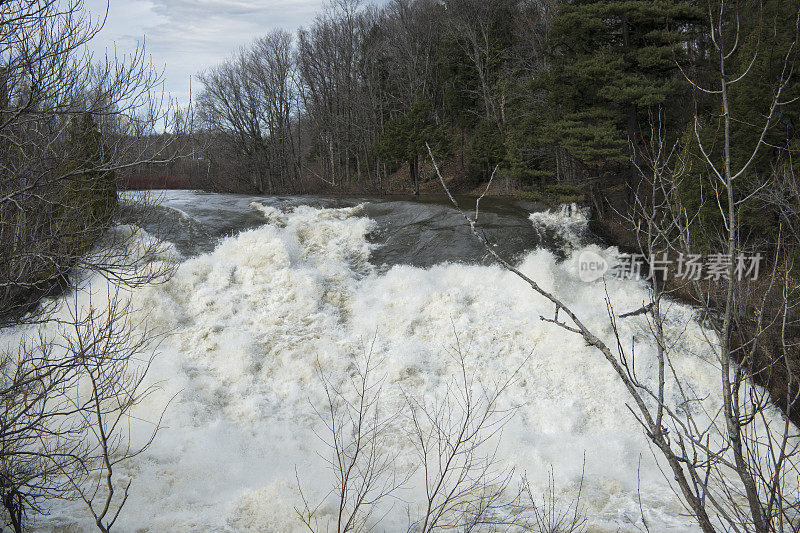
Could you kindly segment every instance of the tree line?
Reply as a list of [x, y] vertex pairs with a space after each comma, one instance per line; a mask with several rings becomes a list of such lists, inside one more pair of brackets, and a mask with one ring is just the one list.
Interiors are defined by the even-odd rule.
[[[691, 139], [695, 107], [710, 143], [718, 139], [718, 111], [712, 98], [687, 81], [686, 74], [702, 82], [717, 76], [706, 3], [693, 0], [660, 1], [452, 0], [392, 0], [381, 7], [356, 0], [335, 0], [295, 35], [278, 29], [242, 48], [233, 57], [199, 74], [203, 87], [196, 102], [207, 147], [205, 176], [198, 172], [198, 186], [223, 190], [250, 190], [263, 193], [320, 190], [332, 192], [414, 190], [434, 175], [426, 163], [424, 142], [430, 143], [449, 174], [466, 190], [488, 179], [495, 167], [520, 196], [553, 201], [583, 197], [605, 212], [610, 190], [636, 184], [636, 164], [641, 162], [650, 119], [655, 112], [667, 115], [670, 138], [685, 138], [684, 149], [701, 156]], [[742, 3], [723, 14], [724, 31], [740, 34], [741, 62], [729, 68], [745, 69], [752, 52], [759, 51], [746, 81], [731, 92], [731, 106], [755, 123], [769, 101], [769, 87], [796, 37], [797, 2]], [[796, 138], [797, 106], [782, 106], [768, 131], [775, 148], [762, 156], [750, 175], [757, 176], [784, 158]], [[734, 139], [734, 149], [745, 146], [757, 132], [755, 127]], [[795, 84], [786, 91], [791, 98], [798, 91]]]

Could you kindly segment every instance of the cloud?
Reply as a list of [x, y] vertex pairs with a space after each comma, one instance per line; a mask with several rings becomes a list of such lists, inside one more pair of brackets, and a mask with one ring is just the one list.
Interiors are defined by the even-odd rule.
[[[275, 28], [283, 28], [291, 31], [310, 24], [323, 7], [323, 0], [111, 0], [105, 26], [92, 43], [92, 48], [97, 54], [116, 48], [119, 53], [131, 52], [139, 41], [145, 40], [147, 52], [156, 66], [165, 68], [165, 89], [182, 102], [188, 101], [190, 77], [229, 56], [240, 47]], [[95, 17], [105, 15], [106, 0], [86, 0], [85, 4]]]

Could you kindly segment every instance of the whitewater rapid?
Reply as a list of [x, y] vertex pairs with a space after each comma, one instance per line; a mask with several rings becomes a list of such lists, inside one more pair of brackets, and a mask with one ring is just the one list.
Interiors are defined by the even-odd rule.
[[[148, 375], [161, 389], [135, 410], [134, 439], [143, 439], [169, 401], [161, 429], [151, 447], [118, 471], [132, 478], [130, 496], [117, 526], [119, 531], [305, 531], [294, 509], [301, 505], [298, 480], [307, 499], [322, 502], [334, 483], [324, 460], [331, 452], [320, 438], [325, 431], [315, 411], [325, 405], [324, 392], [314, 366], [318, 365], [332, 383], [344, 384], [371, 343], [387, 408], [402, 408], [404, 393], [419, 398], [440, 398], [461, 370], [450, 354], [459, 341], [471, 376], [485, 384], [500, 382], [519, 366], [519, 375], [500, 398], [500, 408], [518, 408], [499, 439], [498, 457], [502, 464], [528, 476], [537, 496], [546, 490], [552, 466], [557, 505], [568, 506], [577, 496], [583, 474], [580, 504], [592, 531], [628, 531], [641, 527], [641, 507], [652, 531], [684, 531], [694, 527], [657, 467], [645, 437], [626, 407], [627, 392], [602, 356], [576, 336], [539, 318], [553, 315], [552, 307], [512, 274], [497, 266], [446, 262], [423, 268], [400, 264], [379, 270], [369, 260], [377, 245], [368, 239], [377, 226], [361, 206], [338, 208], [298, 206], [281, 209], [258, 202], [248, 209], [264, 218], [261, 225], [224, 238], [209, 252], [183, 260], [168, 283], [138, 288], [129, 296], [151, 329], [167, 335]], [[604, 302], [607, 290], [618, 313], [638, 309], [648, 298], [645, 284], [631, 280], [585, 283], [577, 275], [576, 257], [586, 248], [611, 256], [615, 251], [568, 238], [575, 246], [563, 261], [545, 249], [529, 250], [519, 261], [520, 270], [557, 295], [593, 330], [610, 342], [612, 337]], [[708, 406], [718, 405], [718, 370], [702, 330], [687, 307], [673, 303], [665, 328], [675, 342], [673, 363], [694, 389], [708, 395]], [[379, 531], [406, 531], [408, 506], [415, 513], [422, 493], [415, 477], [373, 522]], [[636, 338], [637, 370], [645, 381], [655, 376], [655, 346], [649, 337], [645, 316], [618, 321], [623, 339]], [[44, 530], [79, 531], [94, 527], [78, 502], [59, 504], [35, 522]], [[399, 436], [391, 444], [402, 469], [416, 461], [411, 443]], [[564, 212], [551, 223], [580, 223], [580, 213]], [[332, 503], [320, 507], [321, 524], [335, 513]], [[88, 289], [102, 293], [102, 279]], [[668, 389], [669, 401], [678, 402], [676, 392]]]

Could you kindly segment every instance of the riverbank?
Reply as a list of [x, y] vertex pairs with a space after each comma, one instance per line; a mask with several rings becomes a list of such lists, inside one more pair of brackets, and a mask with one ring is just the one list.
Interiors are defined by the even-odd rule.
[[[120, 174], [116, 184], [120, 190], [201, 190], [218, 193], [293, 195], [312, 195], [334, 197], [365, 196], [386, 197], [438, 196], [445, 194], [430, 158], [419, 159], [418, 170], [418, 184], [412, 180], [407, 163], [402, 164], [393, 170], [382, 172], [378, 178], [357, 174], [339, 177], [336, 181], [328, 181], [322, 178], [319, 173], [306, 168], [300, 177], [292, 182], [292, 187], [275, 186], [271, 192], [259, 192], [248, 180], [230, 179], [223, 181], [206, 179], [204, 173], [177, 172], [171, 173], [164, 169], [132, 171], [126, 174]], [[577, 187], [567, 185], [554, 180], [544, 180], [535, 185], [522, 186], [500, 168], [487, 191], [488, 179], [477, 180], [470, 176], [463, 158], [457, 155], [439, 162], [440, 171], [449, 190], [454, 194], [467, 197], [487, 196], [513, 198], [553, 208], [565, 203], [582, 202], [587, 200], [586, 192]]]
[[[800, 379], [800, 327], [795, 326], [798, 316], [787, 316], [784, 326], [782, 300], [781, 265], [761, 264], [759, 279], [741, 281], [737, 295], [738, 318], [733, 319], [730, 342], [737, 363], [748, 365], [750, 374], [755, 383], [767, 389], [774, 403], [796, 426], [800, 427], [800, 410], [796, 405]], [[725, 308], [727, 284], [721, 281], [702, 280], [696, 284], [668, 277], [662, 290], [670, 299], [693, 307], [703, 312], [701, 320], [720, 320]], [[608, 245], [615, 246], [623, 253], [632, 254], [643, 253], [636, 232], [619, 214], [624, 207], [624, 196], [618, 193], [604, 199], [614, 208], [605, 210], [603, 215], [593, 208], [588, 227], [592, 234]], [[790, 306], [789, 315], [796, 315]]]

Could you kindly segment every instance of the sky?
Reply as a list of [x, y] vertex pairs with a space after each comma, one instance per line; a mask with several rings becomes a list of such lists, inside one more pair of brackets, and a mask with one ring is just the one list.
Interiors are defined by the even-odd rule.
[[[190, 81], [198, 72], [223, 60], [243, 45], [275, 28], [282, 28], [293, 31], [302, 26], [309, 26], [318, 12], [322, 9], [325, 0], [110, 0], [108, 16], [104, 27], [90, 45], [95, 53], [113, 52], [115, 47], [118, 53], [129, 53], [143, 40], [155, 66], [165, 69], [165, 89], [183, 104], [188, 102]], [[106, 12], [107, 0], [85, 0], [85, 7], [96, 17], [102, 17]], [[194, 93], [199, 89], [199, 82], [193, 80], [191, 88]]]

